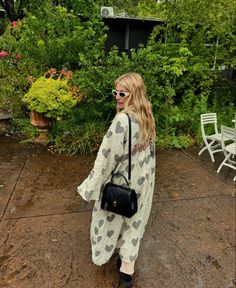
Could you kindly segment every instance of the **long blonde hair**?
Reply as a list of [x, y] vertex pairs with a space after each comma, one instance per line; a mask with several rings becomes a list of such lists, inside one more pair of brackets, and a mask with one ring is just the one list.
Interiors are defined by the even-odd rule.
[[124, 111], [130, 113], [134, 113], [137, 120], [139, 124], [140, 130], [141, 138], [143, 142], [147, 142], [151, 140], [155, 143], [156, 131], [155, 126], [155, 122], [152, 111], [152, 106], [147, 97], [147, 90], [141, 75], [137, 73], [132, 72], [122, 75], [115, 80], [115, 87], [119, 83], [126, 88], [129, 93], [128, 99], [126, 101], [124, 105]]

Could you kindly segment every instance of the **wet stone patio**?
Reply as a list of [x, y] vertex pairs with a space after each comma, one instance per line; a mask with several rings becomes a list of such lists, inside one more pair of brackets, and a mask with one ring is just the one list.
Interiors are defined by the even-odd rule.
[[[91, 261], [89, 228], [93, 203], [85, 202], [76, 194], [76, 187], [88, 174], [93, 165], [95, 156], [70, 156], [53, 154], [44, 147], [33, 144], [20, 144], [18, 138], [2, 136], [0, 140], [0, 288], [119, 288], [113, 257], [110, 262], [100, 267], [95, 266]], [[235, 288], [234, 279], [236, 279], [235, 230], [236, 187], [233, 181], [233, 172], [229, 169], [222, 169], [222, 173], [218, 175], [216, 171], [222, 157], [217, 155], [216, 163], [212, 163], [208, 154], [204, 153], [200, 160], [197, 156], [198, 147], [186, 151], [176, 150], [157, 150], [157, 162], [156, 183], [150, 220], [141, 243], [140, 253], [136, 265], [134, 288]]]

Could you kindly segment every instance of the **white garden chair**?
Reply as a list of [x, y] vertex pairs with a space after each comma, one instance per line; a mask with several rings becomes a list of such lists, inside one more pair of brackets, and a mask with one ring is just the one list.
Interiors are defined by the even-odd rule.
[[[206, 149], [209, 152], [211, 159], [212, 162], [215, 162], [214, 156], [213, 154], [217, 152], [223, 151], [221, 145], [221, 135], [218, 131], [217, 122], [217, 114], [215, 113], [206, 113], [200, 115], [202, 136], [205, 146], [199, 151], [198, 155], [200, 156]], [[212, 126], [214, 131], [211, 135], [207, 135], [206, 132], [206, 127], [211, 125]]]
[[[218, 174], [224, 165], [225, 166], [226, 166], [235, 170], [236, 170], [236, 158], [235, 160], [236, 152], [236, 128], [233, 128], [222, 125], [221, 128], [221, 134], [222, 144], [222, 148], [225, 153], [225, 158], [220, 165], [217, 171]], [[233, 180], [236, 181], [236, 174]]]

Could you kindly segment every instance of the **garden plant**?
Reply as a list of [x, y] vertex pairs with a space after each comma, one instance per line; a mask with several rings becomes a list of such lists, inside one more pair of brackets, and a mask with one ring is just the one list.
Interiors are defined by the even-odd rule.
[[[41, 5], [26, 7], [24, 18], [8, 22], [4, 33], [0, 38], [0, 107], [13, 111], [12, 127], [30, 138], [30, 132], [27, 107], [22, 100], [31, 87], [27, 80], [29, 75], [37, 78], [50, 68], [72, 70], [74, 75], [71, 84], [77, 86], [83, 95], [82, 101], [67, 112], [62, 120], [54, 122], [50, 136], [50, 143], [59, 151], [72, 154], [96, 152], [103, 134], [115, 113], [115, 105], [111, 93], [116, 77], [125, 72], [134, 71], [142, 74], [148, 88], [148, 94], [152, 103], [157, 127], [157, 146], [165, 148], [185, 148], [201, 142], [199, 119], [200, 114], [206, 112], [217, 112], [220, 124], [231, 125], [236, 103], [235, 67], [236, 63], [236, 9], [233, 0], [219, 0], [207, 1], [203, 0], [169, 1], [119, 1], [87, 1], [83, 0], [71, 1], [63, 1], [63, 6], [58, 2], [52, 6], [52, 1], [44, 0]], [[154, 17], [163, 19], [164, 25], [155, 27], [146, 46], [131, 50], [129, 54], [120, 53], [116, 46], [107, 55], [104, 50], [107, 30], [99, 14], [99, 6], [114, 6], [115, 12], [122, 12], [125, 8], [130, 14], [142, 17]]]

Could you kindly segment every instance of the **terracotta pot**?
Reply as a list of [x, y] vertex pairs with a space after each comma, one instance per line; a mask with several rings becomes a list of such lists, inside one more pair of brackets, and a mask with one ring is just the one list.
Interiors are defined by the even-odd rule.
[[46, 117], [41, 113], [34, 111], [32, 111], [31, 114], [31, 124], [36, 127], [40, 129], [49, 129], [51, 124], [51, 123], [50, 119]]
[[36, 127], [38, 132], [39, 132], [39, 136], [33, 140], [36, 142], [42, 144], [46, 144], [48, 140], [47, 133], [47, 132], [51, 125], [51, 120], [43, 115], [44, 114], [34, 111], [32, 111], [31, 114], [31, 124]]

